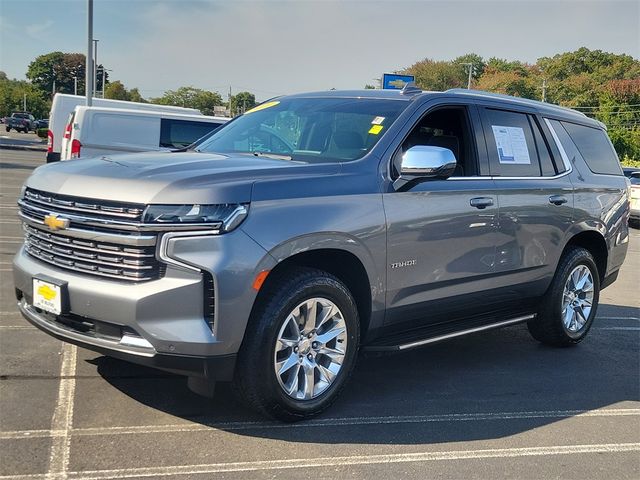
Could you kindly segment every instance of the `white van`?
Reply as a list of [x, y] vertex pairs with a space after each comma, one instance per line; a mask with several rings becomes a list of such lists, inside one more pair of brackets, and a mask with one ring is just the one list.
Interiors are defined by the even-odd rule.
[[[74, 110], [76, 106], [86, 105], [86, 97], [74, 95], [57, 93], [54, 97], [50, 113], [48, 131], [48, 145], [46, 161], [48, 163], [60, 160], [61, 154], [61, 145], [65, 127], [68, 122], [69, 116]], [[202, 115], [200, 111], [196, 109], [126, 101], [106, 99], [92, 98], [92, 106], [134, 110], [149, 111], [162, 111], [183, 114]]]
[[188, 146], [227, 122], [229, 118], [198, 115], [189, 115], [165, 112], [143, 111], [96, 107], [77, 106], [71, 115], [62, 141], [61, 152], [61, 160], [66, 160], [112, 154], [133, 152], [173, 150]]

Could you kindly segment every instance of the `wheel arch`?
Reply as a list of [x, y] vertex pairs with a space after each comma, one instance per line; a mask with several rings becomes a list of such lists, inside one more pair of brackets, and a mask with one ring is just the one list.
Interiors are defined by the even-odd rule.
[[597, 266], [599, 278], [601, 282], [605, 279], [607, 270], [608, 254], [608, 250], [607, 243], [603, 235], [598, 230], [587, 230], [574, 234], [566, 244], [564, 249], [562, 255], [571, 247], [580, 247], [584, 248], [591, 253]]
[[361, 334], [363, 338], [371, 325], [373, 305], [372, 290], [369, 272], [360, 258], [352, 252], [345, 249], [331, 247], [329, 248], [317, 248], [308, 250], [291, 252], [291, 255], [281, 258], [276, 257], [278, 261], [277, 265], [271, 269], [259, 291], [254, 303], [254, 307], [263, 300], [268, 284], [291, 269], [297, 267], [304, 267], [313, 268], [327, 272], [334, 276], [344, 283], [354, 297], [360, 321]]

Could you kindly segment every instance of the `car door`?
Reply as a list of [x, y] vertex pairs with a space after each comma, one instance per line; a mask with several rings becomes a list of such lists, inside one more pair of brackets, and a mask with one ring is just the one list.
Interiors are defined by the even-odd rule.
[[[467, 132], [457, 155], [458, 162], [464, 161], [466, 171], [448, 179], [430, 179], [396, 191], [390, 184], [383, 197], [387, 226], [387, 325], [401, 323], [418, 326], [449, 321], [469, 312], [479, 313], [485, 303], [481, 299], [491, 287], [491, 279], [495, 270], [498, 204], [493, 181], [484, 167], [486, 151], [479, 118], [474, 105], [448, 104], [433, 105], [417, 114], [412, 125], [395, 152], [396, 157], [404, 144], [412, 138], [422, 122], [429, 123], [429, 116], [441, 109], [452, 108], [461, 109]], [[440, 135], [439, 142], [426, 144], [445, 146], [453, 135]], [[391, 180], [396, 169], [392, 166]]]
[[490, 170], [495, 182], [495, 190], [500, 208], [498, 220], [499, 240], [497, 244], [495, 287], [501, 290], [501, 302], [518, 310], [530, 310], [535, 307], [535, 299], [544, 293], [553, 275], [564, 244], [565, 234], [571, 225], [573, 213], [573, 186], [569, 178], [567, 168], [563, 161], [546, 122], [533, 111], [515, 111], [499, 106], [486, 105], [480, 108], [487, 148]]

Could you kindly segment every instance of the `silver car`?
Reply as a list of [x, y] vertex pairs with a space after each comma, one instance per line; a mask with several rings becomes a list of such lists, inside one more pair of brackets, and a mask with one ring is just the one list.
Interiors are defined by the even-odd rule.
[[260, 413], [288, 422], [313, 416], [332, 404], [352, 373], [358, 350], [403, 350], [470, 333], [525, 322], [536, 340], [556, 346], [575, 345], [585, 338], [594, 321], [600, 290], [614, 281], [627, 252], [629, 205], [626, 181], [603, 125], [575, 111], [533, 101], [473, 91], [422, 92], [409, 84], [403, 91], [334, 91], [278, 97], [233, 120], [194, 147], [173, 153], [133, 154], [51, 164], [38, 168], [25, 184], [19, 202], [26, 238], [13, 263], [18, 306], [26, 319], [50, 335], [111, 356], [187, 375], [192, 389], [209, 392], [216, 381], [234, 381], [241, 398]]

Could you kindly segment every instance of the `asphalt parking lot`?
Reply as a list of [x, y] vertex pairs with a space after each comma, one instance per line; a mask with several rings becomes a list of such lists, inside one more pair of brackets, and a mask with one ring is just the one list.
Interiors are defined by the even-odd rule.
[[598, 316], [590, 336], [578, 347], [566, 349], [545, 348], [532, 339], [523, 325], [476, 335], [392, 356], [362, 356], [346, 392], [329, 411], [312, 421], [289, 425], [267, 421], [240, 407], [227, 386], [219, 386], [214, 401], [200, 397], [187, 390], [186, 379], [122, 362], [59, 342], [32, 327], [16, 312], [11, 275], [11, 258], [22, 242], [15, 201], [22, 183], [33, 168], [43, 163], [44, 153], [0, 149], [0, 479], [210, 478], [314, 478], [415, 478], [486, 479], [495, 478], [640, 479], [640, 230], [632, 230], [628, 257], [618, 282], [602, 293]]

